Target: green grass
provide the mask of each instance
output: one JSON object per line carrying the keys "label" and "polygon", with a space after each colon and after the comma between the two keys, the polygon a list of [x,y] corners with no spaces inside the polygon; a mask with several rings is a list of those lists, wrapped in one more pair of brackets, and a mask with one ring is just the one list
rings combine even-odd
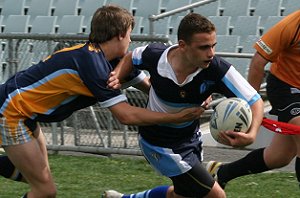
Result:
{"label": "green grass", "polygon": [[[160,176],[152,170],[150,166],[142,158],[126,157],[113,157],[113,158],[89,156],[77,156],[55,155],[49,155],[50,164],[56,183],[58,190],[58,198],[100,198],[100,193],[107,189],[115,189],[125,193],[135,192],[140,191],[160,185],[171,184],[168,178]],[[300,197],[300,190],[297,185],[296,179],[294,173],[266,173],[248,176],[233,180],[226,186],[226,193],[229,198],[254,198],[258,197],[265,198],[293,198]],[[21,197],[28,189],[28,185],[22,183],[14,182],[0,177],[0,198],[13,198]]]}

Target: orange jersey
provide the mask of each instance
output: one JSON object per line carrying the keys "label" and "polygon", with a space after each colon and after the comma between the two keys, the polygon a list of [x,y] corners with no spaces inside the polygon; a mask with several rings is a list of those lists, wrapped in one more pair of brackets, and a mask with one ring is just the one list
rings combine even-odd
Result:
{"label": "orange jersey", "polygon": [[300,10],[299,10],[287,16],[275,25],[267,32],[263,35],[261,39],[254,44],[254,48],[266,59],[272,62],[270,72],[275,76],[288,84],[297,88],[300,88],[300,30]]}

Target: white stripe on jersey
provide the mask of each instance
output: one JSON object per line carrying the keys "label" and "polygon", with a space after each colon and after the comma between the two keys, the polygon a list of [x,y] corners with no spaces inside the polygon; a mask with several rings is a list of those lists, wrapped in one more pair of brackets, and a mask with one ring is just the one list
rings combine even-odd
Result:
{"label": "white stripe on jersey", "polygon": [[[185,103],[173,103],[161,100],[156,94],[153,88],[154,87],[151,87],[149,92],[149,96],[147,108],[153,111],[160,112],[176,113],[186,108],[195,106],[195,104]],[[178,124],[171,123],[169,124],[159,124],[161,125],[176,128],[180,128],[185,127],[191,124],[192,122],[193,121],[189,122],[186,122]]]}
{"label": "white stripe on jersey", "polygon": [[125,89],[131,86],[133,86],[143,81],[147,76],[144,71],[141,71],[141,73],[133,79],[129,81],[122,84],[122,88],[120,89]]}
{"label": "white stripe on jersey", "polygon": [[225,75],[222,80],[225,84],[236,96],[241,98],[245,100],[251,105],[257,100],[257,97],[259,97],[257,92],[247,81],[233,66],[231,66]]}
{"label": "white stripe on jersey", "polygon": [[145,49],[148,45],[145,46],[139,47],[138,47],[133,50],[132,55],[132,60],[134,65],[138,65],[142,64],[142,54]]}
{"label": "white stripe on jersey", "polygon": [[99,102],[99,105],[103,108],[107,108],[117,104],[118,103],[123,102],[127,102],[127,96],[126,98],[125,94],[121,94],[117,96],[105,101],[101,102]]}

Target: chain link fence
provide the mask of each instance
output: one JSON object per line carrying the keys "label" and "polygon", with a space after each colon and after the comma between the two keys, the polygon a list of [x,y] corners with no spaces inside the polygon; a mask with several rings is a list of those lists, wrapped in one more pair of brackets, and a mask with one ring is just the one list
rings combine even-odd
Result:
{"label": "chain link fence", "polygon": [[[101,107],[97,104],[78,111],[62,122],[56,123],[40,123],[48,144],[48,149],[56,151],[74,151],[94,153],[109,155],[110,154],[118,154],[141,155],[137,139],[137,126],[132,126],[122,125],[117,119],[113,117],[109,110]],[[84,42],[88,39],[88,35],[70,35],[48,34],[0,34],[0,82],[3,83],[8,78],[18,71],[23,70],[45,58],[57,50]],[[132,42],[129,51],[135,47],[144,45],[151,42],[159,42],[171,44],[167,37],[143,35],[135,35],[131,37]],[[147,95],[133,88],[129,88],[124,91],[127,96],[128,102],[132,105],[140,107],[146,107]],[[216,53],[224,57],[230,57],[251,58],[254,54],[230,53]],[[208,110],[203,116],[202,121],[207,121],[210,115],[212,110]],[[220,98],[223,96],[218,96],[215,98]]]}
{"label": "chain link fence", "polygon": [[[86,152],[108,154],[112,153],[127,154],[140,154],[137,139],[137,127],[124,125],[119,122],[106,108],[102,108],[97,104],[78,111],[62,122],[56,123],[40,123],[48,144],[48,149],[55,150],[65,150]],[[3,83],[7,79],[18,71],[25,69],[45,58],[57,50],[67,47],[86,42],[88,38],[87,35],[62,35],[24,34],[0,34],[1,47],[0,54],[0,82]],[[145,107],[147,100],[147,95],[133,88],[129,88],[124,91],[128,98],[128,102],[134,106]],[[132,47],[144,45],[150,42],[162,42],[167,43],[168,39],[163,37],[149,36],[146,37],[138,35],[132,37]]]}

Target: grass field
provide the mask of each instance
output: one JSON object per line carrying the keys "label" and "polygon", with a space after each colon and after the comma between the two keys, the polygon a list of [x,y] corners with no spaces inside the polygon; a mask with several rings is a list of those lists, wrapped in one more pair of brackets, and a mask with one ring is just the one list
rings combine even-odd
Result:
{"label": "grass field", "polygon": [[[79,156],[59,155],[49,154],[50,165],[58,188],[58,198],[101,198],[100,193],[107,189],[115,189],[125,193],[141,191],[158,185],[171,184],[167,178],[157,175],[145,161],[142,157],[111,157],[113,158],[94,156]],[[296,179],[294,173],[265,173],[248,176],[231,181],[226,188],[227,197],[232,198],[295,198],[300,197],[300,190],[297,185]],[[27,184],[11,181],[0,177],[0,198],[17,198],[22,196],[28,189]]]}

